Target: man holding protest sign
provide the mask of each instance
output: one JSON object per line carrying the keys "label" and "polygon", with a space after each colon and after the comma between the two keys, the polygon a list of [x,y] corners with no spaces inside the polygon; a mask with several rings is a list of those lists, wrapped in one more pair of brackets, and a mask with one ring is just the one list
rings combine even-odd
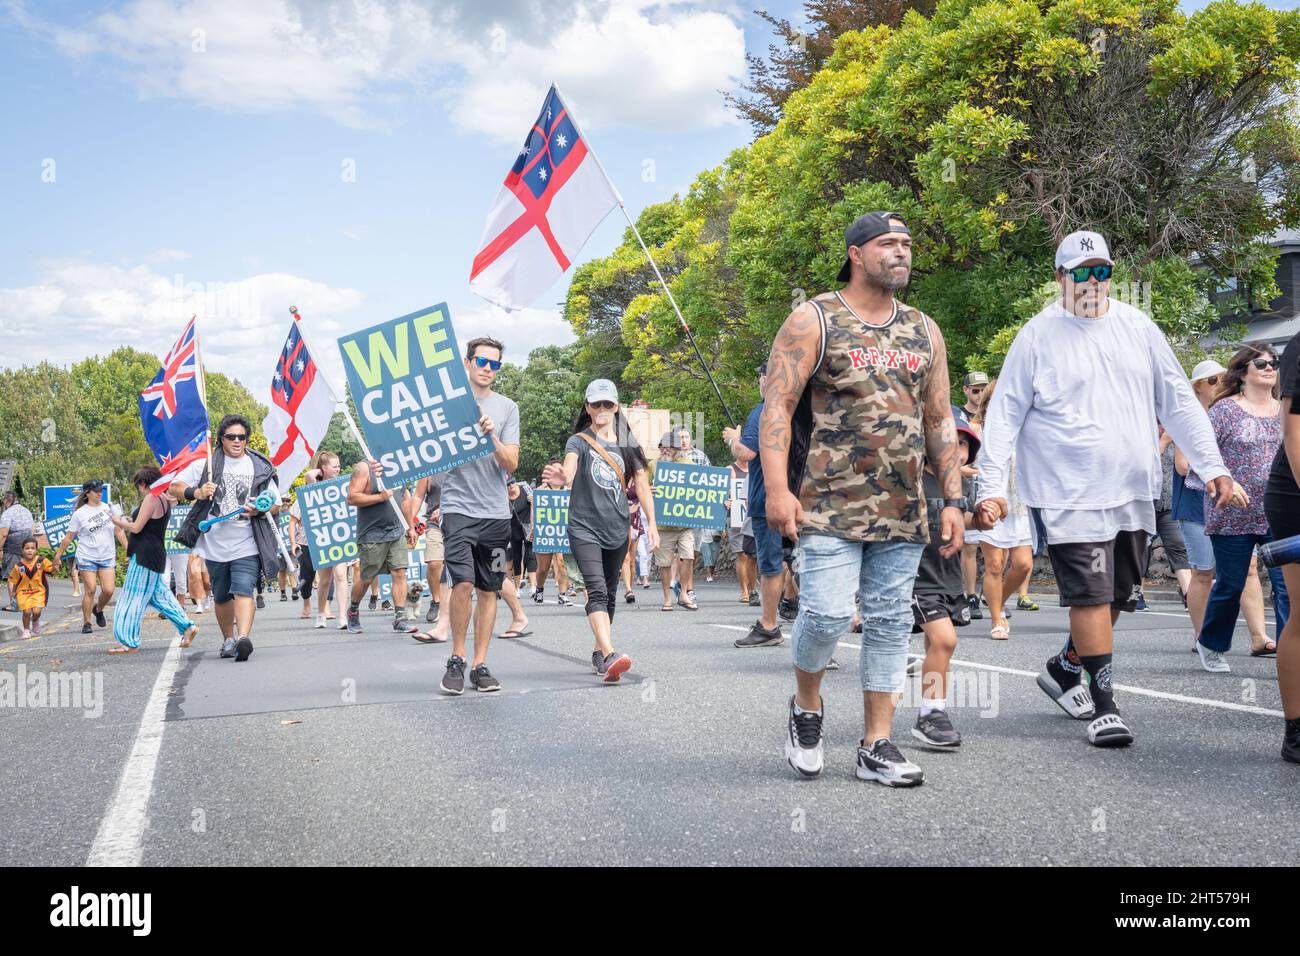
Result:
{"label": "man holding protest sign", "polygon": [[[441,685],[443,692],[459,696],[464,690],[465,653],[472,597],[477,590],[478,605],[474,615],[474,651],[470,682],[480,693],[500,690],[500,683],[487,669],[486,658],[495,623],[497,595],[504,589],[511,535],[511,516],[506,481],[519,464],[520,427],[517,403],[491,390],[502,364],[503,344],[491,338],[476,338],[466,345],[465,364],[472,392],[481,413],[476,427],[492,444],[492,454],[452,468],[444,479],[441,502],[445,558],[453,583],[450,601],[450,623],[453,647]],[[513,621],[508,636],[525,636],[527,620]]]}
{"label": "man holding protest sign", "polygon": [[359,613],[360,603],[373,581],[386,572],[392,575],[392,604],[395,609],[392,629],[399,633],[410,633],[419,629],[403,617],[407,588],[406,573],[408,550],[415,542],[416,499],[400,488],[402,514],[405,518],[405,529],[393,505],[395,489],[380,487],[384,467],[376,460],[357,462],[353,469],[348,490],[347,503],[357,508],[357,542],[360,564],[354,578],[346,620],[347,630],[353,634],[362,632]]}
{"label": "man holding protest sign", "polygon": [[[663,612],[673,611],[672,582],[676,576],[680,587],[680,606],[691,611],[698,611],[698,605],[689,597],[692,591],[695,553],[695,529],[665,523],[659,518],[659,545],[654,551],[654,563],[660,574],[663,591]],[[654,465],[654,480],[657,488],[661,468],[672,463],[691,461],[679,447],[680,437],[670,430],[660,438],[658,458]],[[655,491],[656,506],[660,494]]]}

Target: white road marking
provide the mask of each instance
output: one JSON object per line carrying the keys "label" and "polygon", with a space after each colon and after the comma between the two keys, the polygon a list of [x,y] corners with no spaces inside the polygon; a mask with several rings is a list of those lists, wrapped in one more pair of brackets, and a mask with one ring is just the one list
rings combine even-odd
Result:
{"label": "white road marking", "polygon": [[[1248,705],[1202,698],[1154,690],[1133,685],[1115,684],[1113,689],[1137,695],[1234,711],[1278,718],[1285,717],[1281,711]],[[956,659],[953,658],[950,665],[998,672],[1012,675],[1037,678],[1037,672]],[[745,631],[750,629],[731,625],[713,624],[711,626],[725,629]],[[838,646],[860,650],[860,644],[840,641]]]}
{"label": "white road marking", "polygon": [[147,826],[147,812],[165,725],[166,706],[174,678],[182,660],[179,634],[172,642],[163,661],[145,709],[129,756],[123,769],[111,802],[101,822],[87,861],[87,866],[140,866],[142,861],[144,832]]}

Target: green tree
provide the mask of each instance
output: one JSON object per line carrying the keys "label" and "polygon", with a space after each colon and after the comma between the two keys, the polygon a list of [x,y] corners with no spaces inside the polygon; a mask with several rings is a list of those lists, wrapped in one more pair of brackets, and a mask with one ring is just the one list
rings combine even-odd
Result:
{"label": "green tree", "polygon": [[576,343],[564,346],[547,346],[531,351],[527,366],[504,365],[493,389],[517,402],[520,410],[520,463],[516,473],[520,479],[535,483],[551,456],[561,455],[581,407],[585,383],[573,366],[579,347]]}

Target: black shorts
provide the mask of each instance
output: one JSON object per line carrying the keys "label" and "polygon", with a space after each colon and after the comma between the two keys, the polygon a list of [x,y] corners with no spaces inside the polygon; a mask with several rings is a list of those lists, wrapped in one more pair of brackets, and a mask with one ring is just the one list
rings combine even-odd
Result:
{"label": "black shorts", "polygon": [[511,546],[511,518],[487,519],[444,513],[441,521],[444,541],[445,565],[454,584],[473,583],[477,590],[499,592],[502,588],[509,563]]}
{"label": "black shorts", "polygon": [[1145,531],[1120,531],[1113,541],[1088,543],[1049,544],[1047,548],[1060,594],[1060,607],[1108,605],[1120,611],[1134,612],[1141,589],[1148,537]]}
{"label": "black shorts", "polygon": [[946,618],[950,619],[955,626],[965,626],[970,623],[970,605],[959,595],[950,595],[935,593],[913,593],[911,605],[914,623],[911,633],[923,632],[922,625]]}
{"label": "black shorts", "polygon": [[1265,512],[1273,540],[1281,540],[1300,535],[1300,502],[1293,497],[1277,494],[1268,494],[1265,498]]}

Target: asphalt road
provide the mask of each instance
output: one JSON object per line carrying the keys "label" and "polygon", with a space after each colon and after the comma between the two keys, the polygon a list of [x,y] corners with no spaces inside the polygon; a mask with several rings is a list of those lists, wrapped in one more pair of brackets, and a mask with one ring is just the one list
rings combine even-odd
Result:
{"label": "asphalt road", "polygon": [[578,608],[528,604],[534,635],[493,643],[489,662],[504,690],[449,699],[436,689],[449,651],[392,634],[387,614],[363,611],[364,635],[316,630],[275,597],[258,618],[255,655],[245,664],[221,659],[211,612],[193,649],[180,652],[168,624],[151,617],[141,654],[109,658],[110,634],[80,635],[78,614],[34,641],[0,644],[0,671],[42,684],[53,673],[84,675],[103,692],[79,707],[0,706],[1,865],[80,865],[89,861],[154,865],[345,864],[959,864],[1296,865],[1300,852],[1294,820],[1300,768],[1279,760],[1281,720],[1274,661],[1250,658],[1244,629],[1239,630],[1230,675],[1208,675],[1198,667],[1180,605],[1122,618],[1116,667],[1119,701],[1138,738],[1129,750],[1098,751],[1035,685],[1033,676],[1065,634],[1065,611],[1054,607],[1014,616],[1011,642],[990,642],[987,618],[961,630],[955,672],[961,698],[950,712],[966,740],[958,752],[931,752],[909,736],[915,703],[900,708],[894,738],[927,775],[922,788],[893,790],[854,778],[854,753],[862,729],[856,650],[845,645],[825,683],[827,767],[820,780],[803,781],[787,767],[782,752],[786,704],[792,689],[789,647],[739,651],[730,646],[756,615],[721,583],[699,587],[700,612],[660,613],[656,586],[616,617],[616,644],[636,661],[619,685],[604,686],[590,673],[590,636]]}

